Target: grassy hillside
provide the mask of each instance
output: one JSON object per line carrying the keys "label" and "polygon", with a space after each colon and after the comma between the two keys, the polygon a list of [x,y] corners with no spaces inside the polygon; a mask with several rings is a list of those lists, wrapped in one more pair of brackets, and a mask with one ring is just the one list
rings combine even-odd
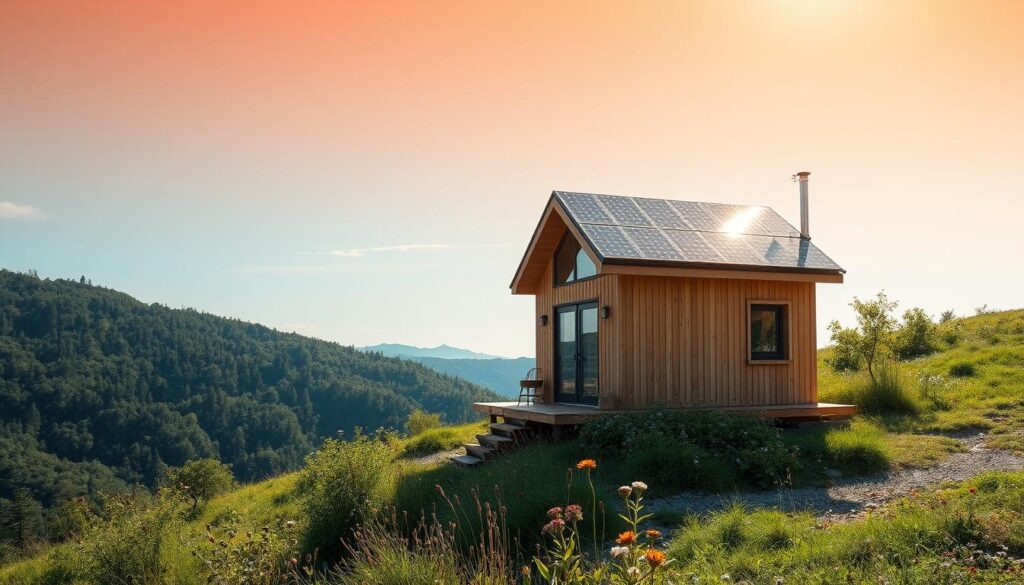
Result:
{"label": "grassy hillside", "polygon": [[[499,398],[485,389],[412,362],[369,354],[333,343],[280,332],[259,325],[197,312],[144,304],[125,294],[77,281],[43,279],[0,270],[0,518],[19,493],[47,508],[72,497],[122,490],[136,483],[152,487],[163,477],[165,469],[198,457],[214,457],[229,464],[238,480],[250,481],[297,468],[314,444],[340,431],[350,435],[355,428],[400,427],[413,409],[442,413],[447,422],[456,423],[476,418],[470,407],[474,400]],[[45,521],[39,520],[33,530],[45,537]]]}
{"label": "grassy hillside", "polygon": [[[635,433],[624,420],[610,422],[600,435],[627,437],[625,457],[586,438],[520,450],[482,469],[468,471],[421,457],[428,452],[450,448],[479,431],[479,424],[433,429],[398,443],[386,503],[416,519],[422,511],[467,527],[477,525],[476,498],[501,506],[503,524],[520,545],[518,563],[531,558],[547,508],[570,501],[587,502],[589,488],[573,464],[586,456],[599,460],[593,479],[597,498],[613,506],[616,485],[644,478],[656,498],[685,488],[716,489],[726,493],[748,488],[757,474],[768,473],[766,459],[792,467],[792,485],[812,485],[829,481],[826,470],[838,468],[848,475],[905,467],[929,467],[962,448],[958,442],[935,432],[989,430],[989,446],[1021,450],[1024,416],[1024,311],[1010,311],[950,321],[935,329],[936,352],[898,365],[896,388],[906,405],[897,411],[882,409],[859,416],[850,429],[788,431],[776,437],[743,421],[744,429],[694,433],[693,439],[659,438],[660,428],[671,429],[659,416],[639,423],[650,432]],[[720,582],[723,574],[736,582],[771,583],[780,575],[785,583],[878,582],[930,583],[938,574],[944,582],[1013,582],[1021,578],[1024,529],[1024,473],[991,473],[965,483],[894,503],[866,517],[838,524],[806,514],[732,508],[700,519],[658,514],[658,523],[676,529],[666,547],[683,582]],[[284,475],[213,499],[199,518],[186,522],[176,543],[203,536],[206,525],[239,518],[242,527],[258,528],[284,518],[304,522],[301,494],[294,489],[295,475]],[[865,372],[836,372],[829,364],[830,350],[822,350],[821,400],[878,404],[865,385]],[[52,573],[54,552],[0,570],[0,583],[33,583]],[[169,544],[163,554],[170,559],[170,583],[200,583],[204,579],[184,546]],[[615,535],[622,527],[611,509],[597,516],[600,534]],[[444,563],[428,556],[422,565],[405,558],[425,574]],[[459,513],[449,509],[448,500],[459,502]],[[719,422],[703,421],[715,429]]]}

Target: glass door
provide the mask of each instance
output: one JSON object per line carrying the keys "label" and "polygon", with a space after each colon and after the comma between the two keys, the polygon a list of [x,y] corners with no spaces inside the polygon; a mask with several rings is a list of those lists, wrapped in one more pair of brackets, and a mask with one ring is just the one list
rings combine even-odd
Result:
{"label": "glass door", "polygon": [[598,309],[596,303],[584,303],[576,305],[569,305],[556,308],[555,330],[556,390],[556,398],[558,402],[591,404],[597,405],[599,396],[598,375],[599,370],[598,355]]}

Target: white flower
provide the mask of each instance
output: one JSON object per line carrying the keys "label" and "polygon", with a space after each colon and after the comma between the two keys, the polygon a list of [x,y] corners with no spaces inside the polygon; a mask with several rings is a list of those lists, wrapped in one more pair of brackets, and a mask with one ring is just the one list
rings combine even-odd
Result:
{"label": "white flower", "polygon": [[719,578],[723,581],[731,581],[731,578],[729,574],[724,574]]}
{"label": "white flower", "polygon": [[629,552],[629,548],[625,546],[615,546],[610,549],[610,554],[613,558],[617,558],[628,553]]}
{"label": "white flower", "polygon": [[631,485],[632,488],[642,492],[648,490],[648,485],[641,481],[634,481]]}
{"label": "white flower", "polygon": [[637,567],[629,567],[627,570],[628,575],[633,576],[637,576],[641,574],[641,570]]}

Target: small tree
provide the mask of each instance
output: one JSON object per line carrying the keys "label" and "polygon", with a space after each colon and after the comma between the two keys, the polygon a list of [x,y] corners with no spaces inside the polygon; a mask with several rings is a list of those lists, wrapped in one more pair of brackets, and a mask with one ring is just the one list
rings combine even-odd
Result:
{"label": "small tree", "polygon": [[939,323],[943,324],[953,320],[956,316],[954,310],[950,309],[942,312],[940,316]]}
{"label": "small tree", "polygon": [[420,409],[414,409],[408,417],[406,424],[406,429],[409,435],[412,436],[419,434],[427,430],[441,426],[440,414],[428,413]]}
{"label": "small tree", "polygon": [[193,503],[190,513],[195,514],[199,507],[210,499],[230,489],[234,481],[232,473],[228,466],[215,459],[200,459],[190,461],[180,468],[169,470],[170,488],[179,493]]}
{"label": "small tree", "polygon": [[873,384],[877,384],[874,367],[877,362],[891,351],[893,334],[896,322],[891,313],[898,304],[894,301],[890,301],[882,290],[873,300],[862,300],[856,297],[850,304],[856,313],[857,327],[848,329],[843,327],[836,321],[831,322],[828,327],[831,333],[831,338],[839,355],[855,356],[864,361]]}

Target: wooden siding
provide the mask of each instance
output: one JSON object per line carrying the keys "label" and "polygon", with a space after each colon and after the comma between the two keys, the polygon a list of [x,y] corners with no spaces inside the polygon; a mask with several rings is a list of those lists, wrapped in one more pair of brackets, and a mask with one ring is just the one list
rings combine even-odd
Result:
{"label": "wooden siding", "polygon": [[[607,274],[569,285],[552,287],[552,264],[550,260],[536,292],[536,317],[548,315],[548,325],[537,327],[537,362],[544,378],[544,396],[547,403],[553,401],[554,369],[553,359],[554,307],[568,303],[594,300],[610,309],[610,318],[599,320],[600,409],[638,409],[660,404],[672,407],[730,407],[805,404],[817,402],[816,374],[815,283],[804,282]],[[748,364],[748,300],[789,301],[789,363]]]}
{"label": "wooden siding", "polygon": [[[613,275],[601,276],[566,285],[553,286],[553,261],[549,261],[536,293],[536,329],[537,365],[541,370],[544,381],[543,392],[545,402],[553,402],[555,385],[553,348],[555,325],[554,308],[561,305],[587,301],[596,301],[599,308],[603,306],[614,307],[618,305],[618,276]],[[613,395],[605,393],[618,386],[615,382],[620,376],[619,360],[615,352],[620,345],[614,318],[598,320],[598,326],[600,407],[607,408]],[[543,315],[549,316],[547,326],[541,326],[538,319]]]}

